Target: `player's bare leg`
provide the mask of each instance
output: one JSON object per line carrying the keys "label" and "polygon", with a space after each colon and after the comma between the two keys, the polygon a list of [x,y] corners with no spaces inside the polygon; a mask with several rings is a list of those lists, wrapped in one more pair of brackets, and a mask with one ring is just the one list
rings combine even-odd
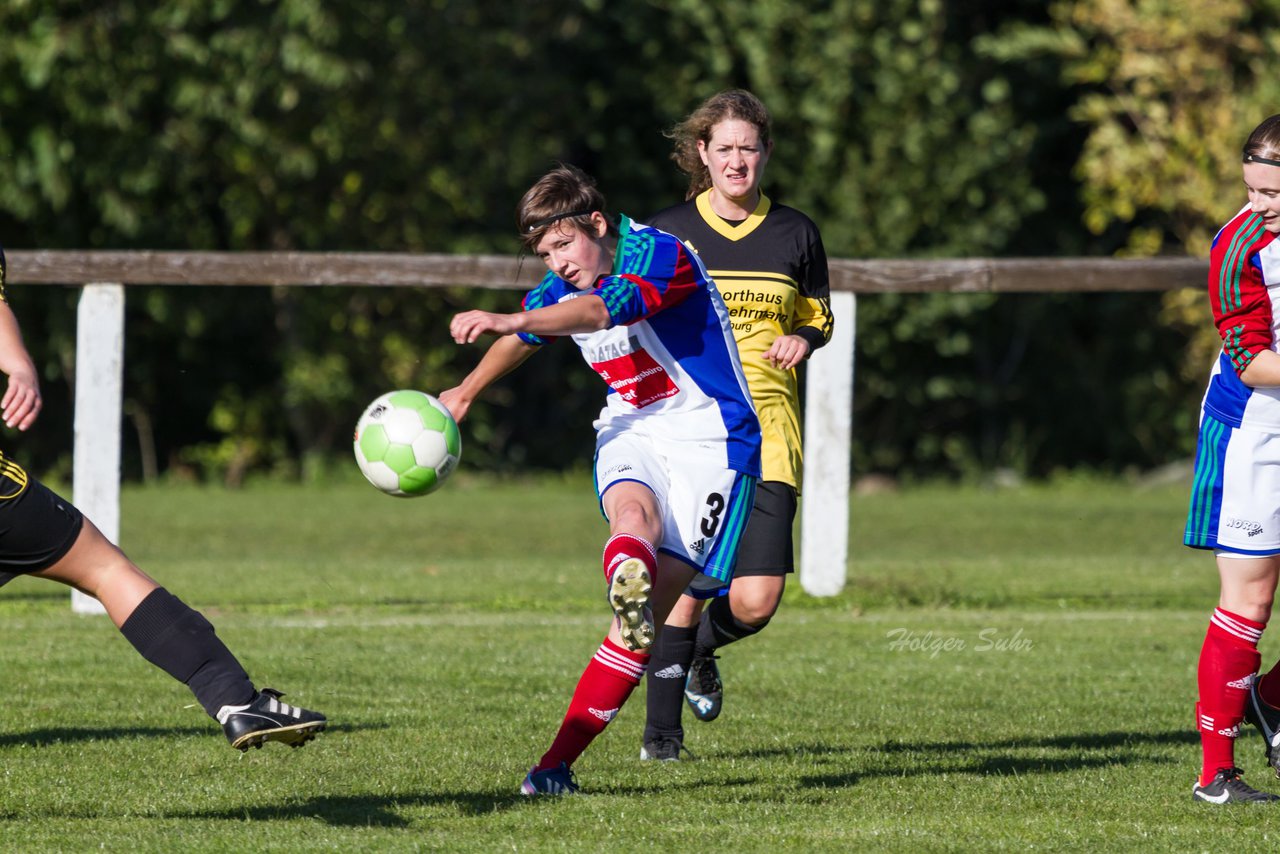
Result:
{"label": "player's bare leg", "polygon": [[114,624],[144,658],[190,688],[210,716],[219,722],[232,746],[243,751],[272,740],[299,747],[325,728],[327,721],[322,714],[280,702],[281,693],[268,688],[258,692],[235,657],[218,638],[208,621],[140,570],[127,556],[108,539],[86,518],[72,548],[53,565],[33,575],[63,583],[100,600]]}
{"label": "player's bare leg", "polygon": [[80,533],[71,549],[55,564],[33,575],[57,581],[98,599],[117,628],[121,627],[138,605],[160,585],[139,569],[86,518]]}

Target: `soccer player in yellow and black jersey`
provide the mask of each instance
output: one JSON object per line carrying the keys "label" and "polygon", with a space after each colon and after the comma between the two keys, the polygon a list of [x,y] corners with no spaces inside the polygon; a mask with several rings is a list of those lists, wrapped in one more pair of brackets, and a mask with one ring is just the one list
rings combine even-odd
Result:
{"label": "soccer player in yellow and black jersey", "polygon": [[773,203],[759,188],[772,148],[769,113],[749,91],[727,90],[708,99],[670,133],[676,144],[672,157],[691,180],[686,201],[650,217],[647,222],[684,240],[706,266],[726,303],[745,374],[760,421],[763,440],[763,478],[757,485],[755,504],[738,551],[734,579],[727,596],[714,599],[704,610],[702,600],[686,594],[669,616],[653,650],[647,674],[647,717],[641,759],[676,760],[683,749],[682,697],[698,720],[712,721],[721,711],[723,688],[714,653],[722,646],[760,632],[773,616],[783,595],[786,575],[794,571],[792,531],[802,473],[801,430],[796,367],[832,336],[827,258],[817,226],[799,210]]}
{"label": "soccer player in yellow and black jersey", "polygon": [[[259,693],[238,661],[216,635],[212,624],[141,571],[73,505],[53,492],[0,450],[0,586],[22,574],[55,580],[98,598],[121,633],[143,657],[189,687],[208,714],[220,723],[232,747],[243,750],[272,740],[299,746],[325,727],[324,715],[280,702],[280,693],[266,687]],[[4,297],[5,257],[0,248],[0,371],[8,378],[0,403],[0,418],[8,428],[25,431],[35,422],[42,405],[36,368],[24,344],[16,317]]]}
{"label": "soccer player in yellow and black jersey", "polygon": [[792,362],[766,357],[779,339],[789,335],[802,340],[806,355],[829,341],[832,329],[828,295],[827,262],[818,229],[806,215],[758,193],[758,202],[744,220],[724,220],[713,208],[714,189],[707,189],[686,203],[667,209],[651,217],[648,224],[678,236],[697,254],[714,279],[729,312],[741,360],[766,437],[764,450],[764,479],[800,487],[801,467],[801,434],[796,371]]}

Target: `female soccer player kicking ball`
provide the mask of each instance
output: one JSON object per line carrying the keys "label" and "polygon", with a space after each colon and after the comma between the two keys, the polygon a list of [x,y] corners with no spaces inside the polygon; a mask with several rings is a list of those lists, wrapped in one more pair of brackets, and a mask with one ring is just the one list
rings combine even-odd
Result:
{"label": "female soccer player kicking ball", "polygon": [[[206,712],[220,723],[231,746],[243,751],[273,740],[299,747],[326,727],[326,716],[280,702],[280,693],[266,687],[259,693],[233,654],[222,643],[207,620],[148,577],[71,504],[51,491],[0,451],[0,586],[22,573],[58,581],[99,599],[113,623],[144,658],[189,687]],[[9,378],[0,405],[0,416],[7,427],[25,431],[34,423],[42,405],[36,372],[4,293],[4,254],[0,249],[0,370]]]}
{"label": "female soccer player kicking ball", "polygon": [[556,738],[522,783],[523,794],[571,794],[579,789],[570,766],[616,715],[645,671],[656,630],[690,582],[712,595],[729,584],[739,539],[753,503],[754,483],[760,472],[760,432],[723,302],[698,259],[672,235],[605,213],[605,200],[588,175],[564,165],[545,175],[523,196],[517,212],[521,240],[545,262],[550,272],[524,299],[524,311],[511,315],[469,310],[452,319],[450,331],[457,344],[472,343],[483,335],[498,336],[475,369],[457,386],[439,397],[460,422],[479,393],[556,336],[571,335],[586,361],[607,384],[606,403],[596,422],[595,477],[600,503],[611,530],[601,560],[615,620],[580,679]]}
{"label": "female soccer player kicking ball", "polygon": [[1280,311],[1280,127],[1280,114],[1266,119],[1250,135],[1243,149],[1243,177],[1249,203],[1219,231],[1212,244],[1208,287],[1211,309],[1225,345],[1212,370],[1202,409],[1194,479],[1184,544],[1215,551],[1221,587],[1219,605],[1212,615],[1199,660],[1197,719],[1203,750],[1202,770],[1192,792],[1195,799],[1204,803],[1275,802],[1280,798],[1245,784],[1234,758],[1234,742],[1243,719],[1253,723],[1264,737],[1267,760],[1280,776],[1280,665],[1261,677],[1255,675],[1261,659],[1257,646],[1271,614],[1280,570],[1280,351],[1273,325]]}

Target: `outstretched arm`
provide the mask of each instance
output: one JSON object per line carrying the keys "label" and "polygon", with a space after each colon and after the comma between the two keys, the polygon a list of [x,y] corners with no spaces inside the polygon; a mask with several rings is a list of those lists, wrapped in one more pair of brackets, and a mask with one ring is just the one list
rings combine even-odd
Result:
{"label": "outstretched arm", "polygon": [[458,344],[473,343],[483,334],[506,335],[522,332],[540,336],[556,336],[597,331],[609,327],[612,322],[604,300],[596,294],[585,294],[551,305],[516,313],[495,313],[476,310],[464,312],[454,317],[450,326],[451,335]]}
{"label": "outstretched arm", "polygon": [[0,415],[6,426],[24,431],[34,422],[42,407],[42,401],[35,366],[24,344],[16,317],[8,304],[0,300],[0,369],[8,378],[7,386],[0,400]]}
{"label": "outstretched arm", "polygon": [[488,386],[520,365],[539,348],[524,342],[514,335],[506,335],[494,342],[478,364],[459,385],[441,393],[438,398],[459,423],[465,418],[471,404]]}

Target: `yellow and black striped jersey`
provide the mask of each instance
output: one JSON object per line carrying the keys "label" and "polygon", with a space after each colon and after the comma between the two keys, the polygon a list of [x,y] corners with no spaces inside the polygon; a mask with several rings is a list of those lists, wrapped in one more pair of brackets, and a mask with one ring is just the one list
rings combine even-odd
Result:
{"label": "yellow and black striped jersey", "polygon": [[827,260],[818,228],[805,214],[784,205],[774,205],[763,193],[754,212],[742,222],[729,222],[712,211],[709,190],[692,199],[657,213],[647,223],[680,237],[699,257],[715,281],[729,312],[743,367],[761,423],[763,438],[763,480],[785,482],[799,489],[802,460],[798,391],[795,370],[781,371],[762,358],[778,335],[793,334],[803,337],[813,350],[829,341],[832,331]]}

